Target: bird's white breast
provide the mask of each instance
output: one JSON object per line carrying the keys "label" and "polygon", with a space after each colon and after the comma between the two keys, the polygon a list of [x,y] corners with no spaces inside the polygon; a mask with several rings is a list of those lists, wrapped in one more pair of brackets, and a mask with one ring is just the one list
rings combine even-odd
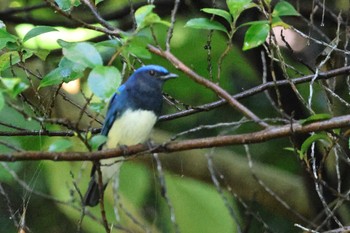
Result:
{"label": "bird's white breast", "polygon": [[[123,113],[121,117],[116,120],[113,124],[108,134],[108,138],[104,146],[105,150],[106,148],[110,149],[125,145],[128,146],[137,144],[145,142],[148,138],[157,119],[156,115],[152,111],[140,110],[128,110]],[[101,169],[103,181],[104,185],[112,178],[118,175],[121,163],[122,158],[117,158],[106,159],[101,161]]]}
{"label": "bird's white breast", "polygon": [[142,110],[128,110],[123,113],[121,117],[114,122],[108,134],[108,139],[105,145],[105,148],[113,148],[117,147],[121,145],[126,145],[128,146],[136,144],[145,142],[148,138],[155,123],[157,119],[156,115],[152,111]]}

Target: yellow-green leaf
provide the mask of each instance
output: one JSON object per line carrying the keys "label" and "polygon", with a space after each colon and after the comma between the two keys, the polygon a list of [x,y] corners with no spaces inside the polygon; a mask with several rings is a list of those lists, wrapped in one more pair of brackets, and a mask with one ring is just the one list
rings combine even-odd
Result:
{"label": "yellow-green leaf", "polygon": [[245,35],[244,41],[243,50],[248,50],[257,47],[265,42],[269,32],[270,28],[268,24],[262,23],[264,24],[259,23],[258,24],[254,24],[249,27]]}
{"label": "yellow-green leaf", "polygon": [[293,6],[289,3],[285,1],[281,1],[277,3],[272,13],[273,18],[274,17],[287,16],[300,16],[299,12],[297,12]]}
{"label": "yellow-green leaf", "polygon": [[206,18],[197,18],[189,20],[186,24],[185,27],[195,28],[196,29],[215,30],[224,31],[222,32],[228,33],[226,29],[221,23],[214,21],[212,21]]}

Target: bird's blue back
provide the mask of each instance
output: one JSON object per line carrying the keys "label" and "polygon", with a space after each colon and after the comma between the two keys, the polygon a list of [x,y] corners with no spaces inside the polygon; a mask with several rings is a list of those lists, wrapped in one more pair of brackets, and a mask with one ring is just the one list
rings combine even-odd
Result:
{"label": "bird's blue back", "polygon": [[124,84],[119,87],[116,93],[112,97],[109,104],[104,124],[102,128],[101,134],[107,136],[109,131],[113,124],[115,120],[123,114],[127,109],[134,110],[140,109],[152,111],[156,114],[157,118],[160,114],[162,106],[162,94],[161,90],[163,82],[162,80],[156,79],[149,76],[149,72],[152,70],[159,72],[161,74],[165,74],[169,73],[166,69],[160,66],[154,65],[149,65],[140,68],[135,71]]}

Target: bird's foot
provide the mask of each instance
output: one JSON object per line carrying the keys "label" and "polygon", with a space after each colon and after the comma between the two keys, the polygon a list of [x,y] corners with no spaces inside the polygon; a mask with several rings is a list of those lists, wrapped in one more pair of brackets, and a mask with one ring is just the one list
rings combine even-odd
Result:
{"label": "bird's foot", "polygon": [[159,144],[158,146],[155,142],[154,144],[154,141],[150,140],[149,139],[146,143],[147,146],[149,151],[151,152],[159,147]]}
{"label": "bird's foot", "polygon": [[124,155],[128,155],[129,154],[129,150],[127,145],[119,145],[119,149],[122,150],[123,154]]}

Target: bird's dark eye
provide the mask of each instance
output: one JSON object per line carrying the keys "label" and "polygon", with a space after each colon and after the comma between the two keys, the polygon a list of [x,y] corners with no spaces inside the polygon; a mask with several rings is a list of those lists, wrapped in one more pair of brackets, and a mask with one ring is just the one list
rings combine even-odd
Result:
{"label": "bird's dark eye", "polygon": [[155,71],[154,70],[150,70],[149,73],[152,77],[153,76],[155,75]]}

